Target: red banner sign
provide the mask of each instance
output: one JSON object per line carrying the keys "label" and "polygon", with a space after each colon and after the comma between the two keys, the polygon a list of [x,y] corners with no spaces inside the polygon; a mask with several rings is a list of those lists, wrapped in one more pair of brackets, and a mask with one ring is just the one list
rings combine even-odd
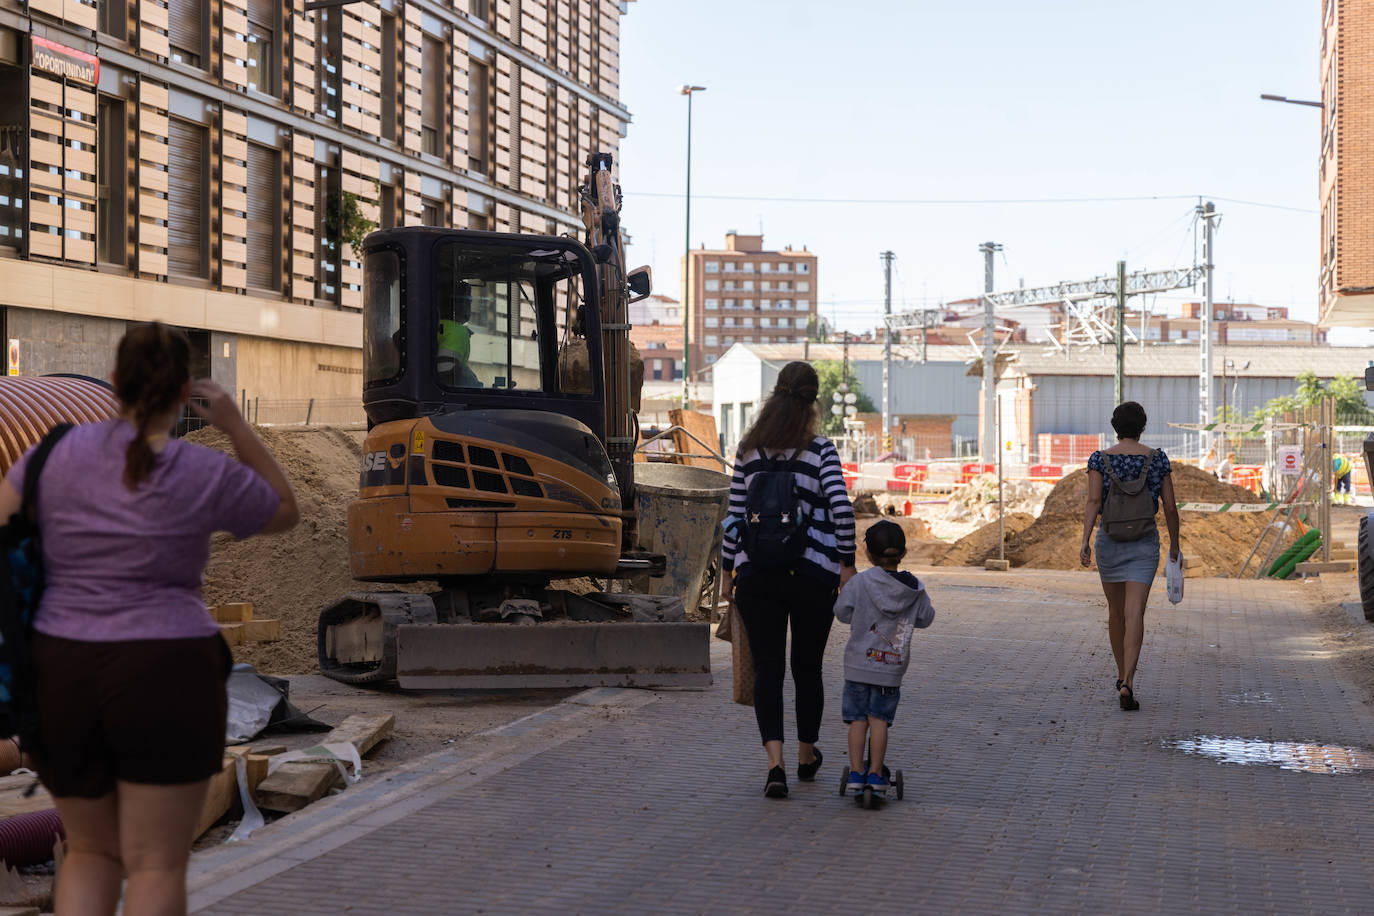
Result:
{"label": "red banner sign", "polygon": [[97,57],[37,36],[32,36],[31,65],[32,69],[94,86],[98,83],[99,61]]}

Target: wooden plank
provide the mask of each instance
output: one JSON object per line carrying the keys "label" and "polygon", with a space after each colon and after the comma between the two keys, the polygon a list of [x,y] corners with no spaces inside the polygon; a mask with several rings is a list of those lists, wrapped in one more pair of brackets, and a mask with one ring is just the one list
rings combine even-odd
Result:
{"label": "wooden plank", "polygon": [[333,761],[312,762],[292,761],[281,765],[260,784],[255,799],[259,807],[265,810],[284,813],[294,812],[319,799],[336,786],[342,784],[343,778]]}
{"label": "wooden plank", "polygon": [[274,642],[280,640],[280,621],[276,619],[257,619],[246,621],[242,625],[244,642]]}
{"label": "wooden plank", "polygon": [[[705,447],[681,432],[674,432],[672,437],[675,452],[700,455],[709,451],[714,452],[719,448],[716,424],[713,415],[679,409],[674,409],[669,412],[670,421],[673,426],[680,426],[705,443]],[[712,458],[679,458],[675,459],[676,463],[721,470],[720,462]]]}
{"label": "wooden plank", "polygon": [[245,762],[245,776],[249,792],[254,793],[268,774],[270,756],[255,753],[246,745],[238,745],[226,748],[227,753],[236,757],[241,757]]}
{"label": "wooden plank", "polygon": [[253,619],[253,604],[246,602],[236,602],[217,606],[209,610],[217,623],[242,623]]}
{"label": "wooden plank", "polygon": [[35,788],[32,795],[24,796],[36,779],[33,775],[17,775],[0,778],[0,820],[21,814],[50,809],[55,806],[50,794],[40,785]]}
{"label": "wooden plank", "polygon": [[229,812],[238,800],[238,789],[236,763],[234,755],[225,755],[221,771],[211,778],[209,789],[195,833],[196,838],[200,836]]}
{"label": "wooden plank", "polygon": [[392,734],[395,720],[394,714],[371,715],[354,714],[349,716],[337,726],[322,740],[321,744],[350,743],[363,755]]}
{"label": "wooden plank", "polygon": [[243,644],[243,624],[220,624],[220,630],[221,634],[229,646],[238,646]]}

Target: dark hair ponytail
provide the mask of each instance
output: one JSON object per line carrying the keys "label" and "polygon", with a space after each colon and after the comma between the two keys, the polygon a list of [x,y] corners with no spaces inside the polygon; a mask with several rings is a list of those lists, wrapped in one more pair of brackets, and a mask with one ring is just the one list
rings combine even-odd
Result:
{"label": "dark hair ponytail", "polygon": [[819,423],[816,403],[819,392],[819,378],[811,363],[795,361],[787,364],[780,372],[774,389],[740,442],[740,449],[745,452],[757,449],[793,450],[806,448],[815,437]]}
{"label": "dark hair ponytail", "polygon": [[126,451],[125,485],[132,490],[150,475],[157,457],[147,439],[152,418],[176,405],[189,378],[190,342],[184,331],[156,322],[131,326],[119,343],[113,382],[116,396],[132,419],[137,432]]}

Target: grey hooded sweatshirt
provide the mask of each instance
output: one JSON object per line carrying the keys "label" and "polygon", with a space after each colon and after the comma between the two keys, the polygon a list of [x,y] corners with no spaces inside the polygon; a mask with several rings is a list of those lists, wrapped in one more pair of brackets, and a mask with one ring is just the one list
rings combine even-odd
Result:
{"label": "grey hooded sweatshirt", "polygon": [[929,627],[934,618],[934,610],[924,586],[909,573],[902,573],[900,578],[880,568],[873,567],[853,577],[842,590],[834,608],[835,617],[852,627],[844,658],[846,679],[859,683],[891,687],[899,686],[910,661],[910,644],[914,629]]}

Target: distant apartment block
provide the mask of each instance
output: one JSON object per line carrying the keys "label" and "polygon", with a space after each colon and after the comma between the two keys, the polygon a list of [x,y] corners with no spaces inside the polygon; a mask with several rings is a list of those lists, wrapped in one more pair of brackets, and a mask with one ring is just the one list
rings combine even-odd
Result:
{"label": "distant apartment block", "polygon": [[803,341],[817,312],[818,290],[818,257],[804,248],[795,251],[790,245],[779,251],[765,250],[762,235],[742,235],[732,231],[727,233],[724,250],[694,249],[686,260],[690,336],[690,373],[710,366],[734,343],[783,344]]}
{"label": "distant apartment block", "polygon": [[630,306],[631,329],[630,338],[645,363],[645,382],[681,380],[683,374],[682,355],[683,329],[681,303],[669,297],[655,294]]}
{"label": "distant apartment block", "polygon": [[1374,116],[1374,5],[1365,0],[1322,0],[1320,203],[1321,246],[1319,284],[1319,322],[1323,326],[1374,326]]}

